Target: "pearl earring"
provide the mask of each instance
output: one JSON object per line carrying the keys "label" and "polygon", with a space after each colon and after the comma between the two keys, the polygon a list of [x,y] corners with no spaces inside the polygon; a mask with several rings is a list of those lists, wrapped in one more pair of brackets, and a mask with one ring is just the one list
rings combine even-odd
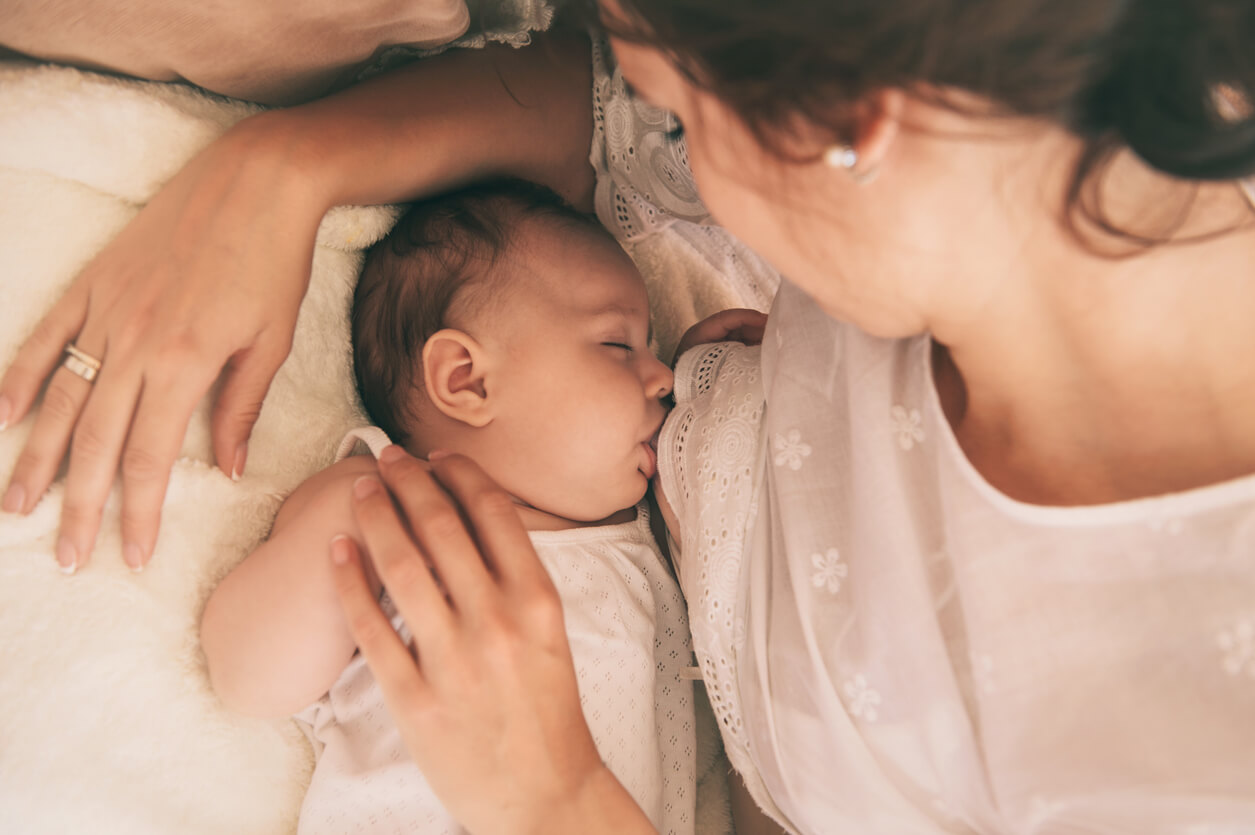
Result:
{"label": "pearl earring", "polygon": [[859,153],[851,145],[837,144],[828,147],[823,153],[822,157],[824,164],[831,168],[844,170],[855,183],[860,185],[868,183],[874,180],[878,174],[878,166],[874,165],[867,170],[858,171]]}
{"label": "pearl earring", "polygon": [[858,153],[854,148],[848,145],[832,145],[823,152],[823,161],[829,167],[843,169],[849,171],[853,170],[858,161]]}

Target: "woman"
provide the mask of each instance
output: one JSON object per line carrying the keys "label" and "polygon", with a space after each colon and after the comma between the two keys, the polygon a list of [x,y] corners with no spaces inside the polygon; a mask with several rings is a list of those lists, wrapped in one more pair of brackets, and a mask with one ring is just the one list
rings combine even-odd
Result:
{"label": "woman", "polygon": [[[721,390],[759,398],[748,419],[750,453],[721,451],[711,465],[724,491],[671,495],[683,548],[679,561],[700,660],[731,757],[758,805],[788,829],[801,832],[1239,832],[1255,823],[1251,679],[1255,660],[1255,332],[1251,206],[1235,179],[1255,172],[1254,74],[1243,50],[1255,30],[1251,9],[1237,2],[1027,2],[637,2],[601,7],[622,74],[643,97],[680,118],[696,183],[713,216],[787,275],[770,316],[760,362],[680,404],[697,426],[720,430]],[[419,762],[448,806],[474,831],[637,830],[645,825],[597,759],[573,714],[574,684],[552,594],[500,492],[463,458],[435,461],[436,481],[404,459],[382,473],[413,528],[417,546],[375,482],[359,484],[357,511],[379,571],[415,632],[415,658],[393,638],[362,586],[352,546],[334,549],[346,612]],[[442,596],[417,562],[425,556],[434,566],[481,557],[491,569]],[[47,353],[24,360],[30,380],[41,379],[81,321],[66,314]],[[664,433],[659,452],[681,487],[698,443],[676,449]],[[5,382],[19,415],[34,395]],[[727,531],[714,550],[697,533]],[[559,153],[540,176],[566,170]]]}

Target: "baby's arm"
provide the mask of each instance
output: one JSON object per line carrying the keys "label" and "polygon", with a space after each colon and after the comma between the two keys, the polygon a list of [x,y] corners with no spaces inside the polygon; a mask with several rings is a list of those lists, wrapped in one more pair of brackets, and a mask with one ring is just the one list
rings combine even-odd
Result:
{"label": "baby's arm", "polygon": [[[350,503],[352,485],[361,476],[378,471],[371,456],[352,456],[308,479],[286,500],[276,519],[271,535],[224,579],[209,599],[201,623],[201,638],[213,687],[227,706],[243,714],[265,717],[288,716],[313,702],[329,689],[353,655],[356,647],[345,623],[332,582],[328,545],[333,535],[344,534],[361,541]],[[372,589],[378,596],[380,585],[364,559]]]}

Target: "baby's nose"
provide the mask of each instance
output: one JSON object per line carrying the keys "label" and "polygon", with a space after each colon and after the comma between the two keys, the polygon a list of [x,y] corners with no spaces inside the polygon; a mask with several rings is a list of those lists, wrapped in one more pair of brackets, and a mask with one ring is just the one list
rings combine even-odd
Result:
{"label": "baby's nose", "polygon": [[648,387],[653,398],[660,399],[664,398],[672,392],[674,384],[674,376],[672,370],[659,360],[655,359],[653,364],[654,368],[648,381]]}

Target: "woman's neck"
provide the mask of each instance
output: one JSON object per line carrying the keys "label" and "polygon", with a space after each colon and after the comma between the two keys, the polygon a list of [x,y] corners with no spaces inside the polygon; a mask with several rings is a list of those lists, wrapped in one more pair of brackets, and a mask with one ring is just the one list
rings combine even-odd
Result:
{"label": "woman's neck", "polygon": [[[947,348],[936,356],[935,382],[958,441],[977,470],[998,489],[1022,501],[1057,505],[1096,504],[1184,490],[1255,473],[1255,230],[1243,195],[1231,184],[1201,186],[1186,232],[1232,228],[1237,220],[1243,228],[1199,242],[1161,245],[1133,257],[1107,258],[1079,246],[1066,229],[1038,230],[1026,237],[1014,280],[990,281],[979,313],[937,319],[934,335]],[[1138,172],[1139,165],[1120,173],[1111,190],[1129,199],[1113,213],[1127,215],[1164,185]]]}

